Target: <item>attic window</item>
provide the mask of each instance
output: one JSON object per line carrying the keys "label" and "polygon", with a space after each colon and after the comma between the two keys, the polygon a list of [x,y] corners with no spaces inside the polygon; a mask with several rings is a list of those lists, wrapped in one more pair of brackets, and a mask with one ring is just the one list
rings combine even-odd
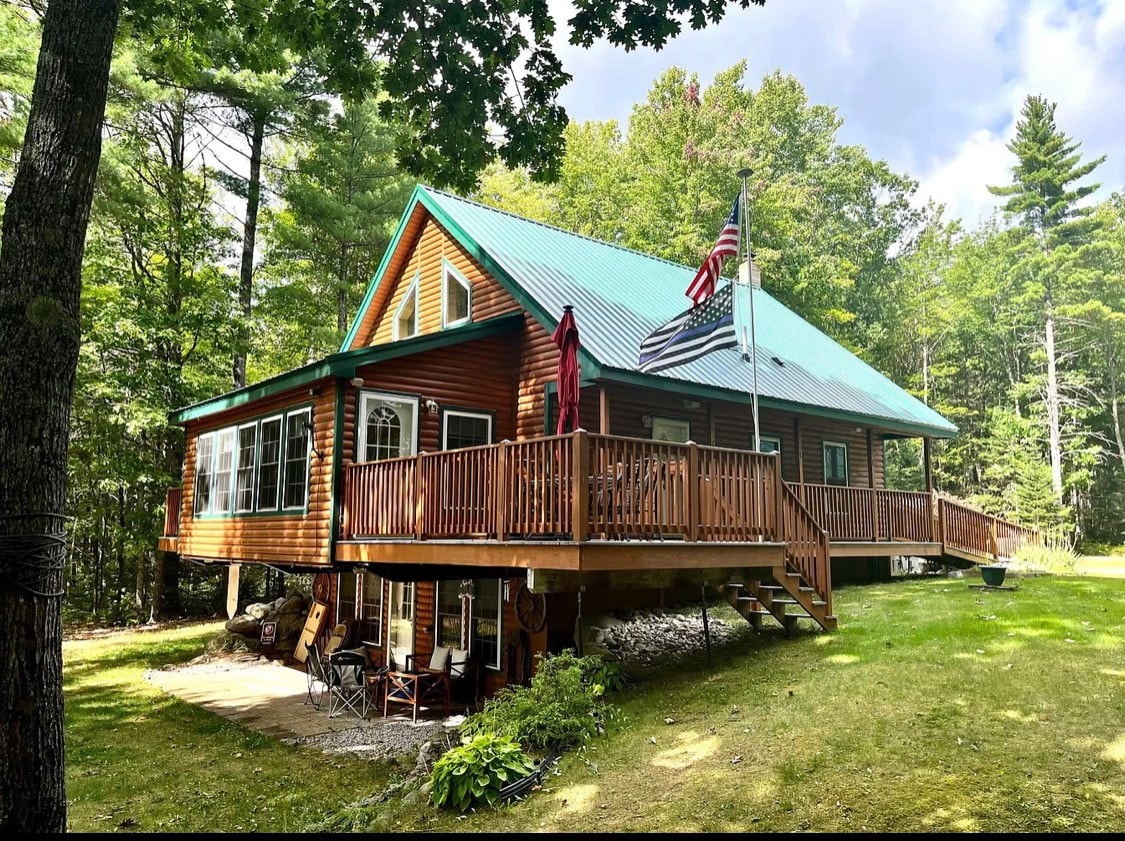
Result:
{"label": "attic window", "polygon": [[443,265],[442,310],[442,327],[450,327],[462,325],[471,321],[471,284],[460,272],[446,261]]}
{"label": "attic window", "polygon": [[785,362],[780,358],[776,356],[770,357],[774,363],[781,367],[785,367]]}
{"label": "attic window", "polygon": [[409,338],[417,335],[419,326],[418,301],[419,271],[414,277],[395,313],[393,328],[393,338],[397,340]]}

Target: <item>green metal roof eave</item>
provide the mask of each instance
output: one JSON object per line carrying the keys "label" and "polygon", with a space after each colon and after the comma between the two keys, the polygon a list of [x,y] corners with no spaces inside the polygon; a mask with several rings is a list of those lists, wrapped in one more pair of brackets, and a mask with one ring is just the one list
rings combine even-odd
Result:
{"label": "green metal roof eave", "polygon": [[[765,407],[839,420],[875,425],[882,429],[904,433],[911,436],[924,436],[936,438],[952,438],[957,435],[958,429],[951,424],[951,429],[910,422],[897,419],[836,409],[770,397],[759,397],[759,404]],[[731,390],[723,387],[649,375],[639,372],[603,367],[599,375],[601,379],[683,394],[738,403],[751,403],[751,395],[747,392]]]}
{"label": "green metal roof eave", "polygon": [[477,339],[498,335],[515,330],[524,320],[521,312],[513,312],[482,321],[418,337],[334,354],[322,360],[276,376],[250,386],[178,409],[169,414],[170,423],[178,425],[215,414],[331,376],[351,378],[358,367]]}
{"label": "green metal roof eave", "polygon": [[423,192],[422,184],[417,184],[407,204],[407,208],[392,239],[384,253],[380,263],[370,283],[351,326],[342,344],[339,352],[343,353],[349,351],[358,333],[359,328],[366,313],[384,279],[384,274],[390,261],[396,250],[408,224],[419,195]]}

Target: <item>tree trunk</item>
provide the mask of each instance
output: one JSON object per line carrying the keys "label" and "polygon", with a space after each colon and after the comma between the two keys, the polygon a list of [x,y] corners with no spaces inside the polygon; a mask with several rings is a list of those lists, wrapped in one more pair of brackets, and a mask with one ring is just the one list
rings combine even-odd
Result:
{"label": "tree trunk", "polygon": [[241,338],[241,346],[234,359],[233,376],[235,389],[246,386],[247,355],[250,343],[250,327],[249,320],[252,314],[252,301],[255,246],[260,194],[261,160],[265,127],[265,119],[263,115],[254,114],[250,140],[251,148],[246,210],[240,270],[239,295],[241,312],[244,322]]}
{"label": "tree trunk", "polygon": [[[12,541],[60,531],[65,505],[70,410],[80,341],[79,306],[83,249],[97,171],[113,41],[119,9],[117,0],[50,0],[43,19],[42,38],[24,144],[3,219],[0,262],[0,388],[5,410],[0,415],[0,544],[0,566],[22,553]],[[41,595],[62,590],[61,569],[45,569],[33,580],[16,567],[0,574],[0,801],[0,828],[9,832],[60,832],[66,829],[61,642],[61,598]],[[65,564],[65,545],[56,552]]]}
{"label": "tree trunk", "polygon": [[337,304],[338,308],[337,317],[337,328],[341,335],[345,334],[348,328],[348,314],[347,310],[348,296],[348,270],[347,257],[348,247],[344,243],[341,248],[338,271]]}
{"label": "tree trunk", "polygon": [[1047,382],[1046,409],[1048,426],[1049,452],[1053,491],[1058,502],[1062,504],[1063,494],[1061,440],[1061,418],[1055,335],[1055,320],[1052,295],[1049,291],[1045,299],[1045,347],[1047,363]]}
{"label": "tree trunk", "polygon": [[1108,376],[1111,398],[1111,409],[1116,445],[1117,443],[1118,455],[1124,471],[1125,469],[1125,435],[1123,437],[1119,395],[1117,385],[1117,359],[1115,353],[1111,351],[1107,358]]}

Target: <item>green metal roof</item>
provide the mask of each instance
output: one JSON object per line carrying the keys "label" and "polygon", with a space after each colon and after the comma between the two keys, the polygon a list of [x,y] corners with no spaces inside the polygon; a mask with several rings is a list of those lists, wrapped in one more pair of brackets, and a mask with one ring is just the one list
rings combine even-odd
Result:
{"label": "green metal roof", "polygon": [[[643,374],[637,370],[638,347],[645,335],[689,306],[684,291],[697,269],[582,236],[447,194],[419,186],[403,217],[403,226],[419,201],[548,329],[553,329],[566,304],[574,305],[583,347],[584,375],[696,395],[749,402],[752,369],[737,350],[724,350],[662,374]],[[954,425],[761,289],[754,291],[759,392],[762,405],[807,412],[847,420],[866,421],[893,431],[947,437],[957,433]],[[740,290],[738,319],[741,327],[748,323],[747,290]],[[357,318],[357,325],[381,278],[377,275]],[[344,346],[354,339],[354,327]]]}
{"label": "green metal roof", "polygon": [[267,396],[312,383],[329,376],[352,378],[358,367],[472,340],[510,332],[523,325],[523,316],[519,313],[509,313],[488,320],[396,342],[336,353],[321,360],[240,389],[172,411],[169,416],[171,424],[180,424],[230,409]]}

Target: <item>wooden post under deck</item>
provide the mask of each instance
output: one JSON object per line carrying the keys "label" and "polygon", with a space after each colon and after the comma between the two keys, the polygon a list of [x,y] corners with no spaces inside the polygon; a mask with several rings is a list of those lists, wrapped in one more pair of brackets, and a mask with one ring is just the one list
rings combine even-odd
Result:
{"label": "wooden post under deck", "polygon": [[605,384],[599,384],[599,430],[601,435],[607,435],[611,433],[610,427],[609,404],[609,400],[607,390]]}
{"label": "wooden post under deck", "polygon": [[231,563],[228,565],[227,580],[226,609],[229,619],[233,619],[238,610],[238,604],[240,573],[240,563]]}
{"label": "wooden post under deck", "polygon": [[874,459],[873,436],[872,431],[869,427],[866,431],[866,440],[867,460],[869,479],[869,486],[871,490],[872,518],[872,540],[876,542],[880,539],[878,493],[876,488]]}

